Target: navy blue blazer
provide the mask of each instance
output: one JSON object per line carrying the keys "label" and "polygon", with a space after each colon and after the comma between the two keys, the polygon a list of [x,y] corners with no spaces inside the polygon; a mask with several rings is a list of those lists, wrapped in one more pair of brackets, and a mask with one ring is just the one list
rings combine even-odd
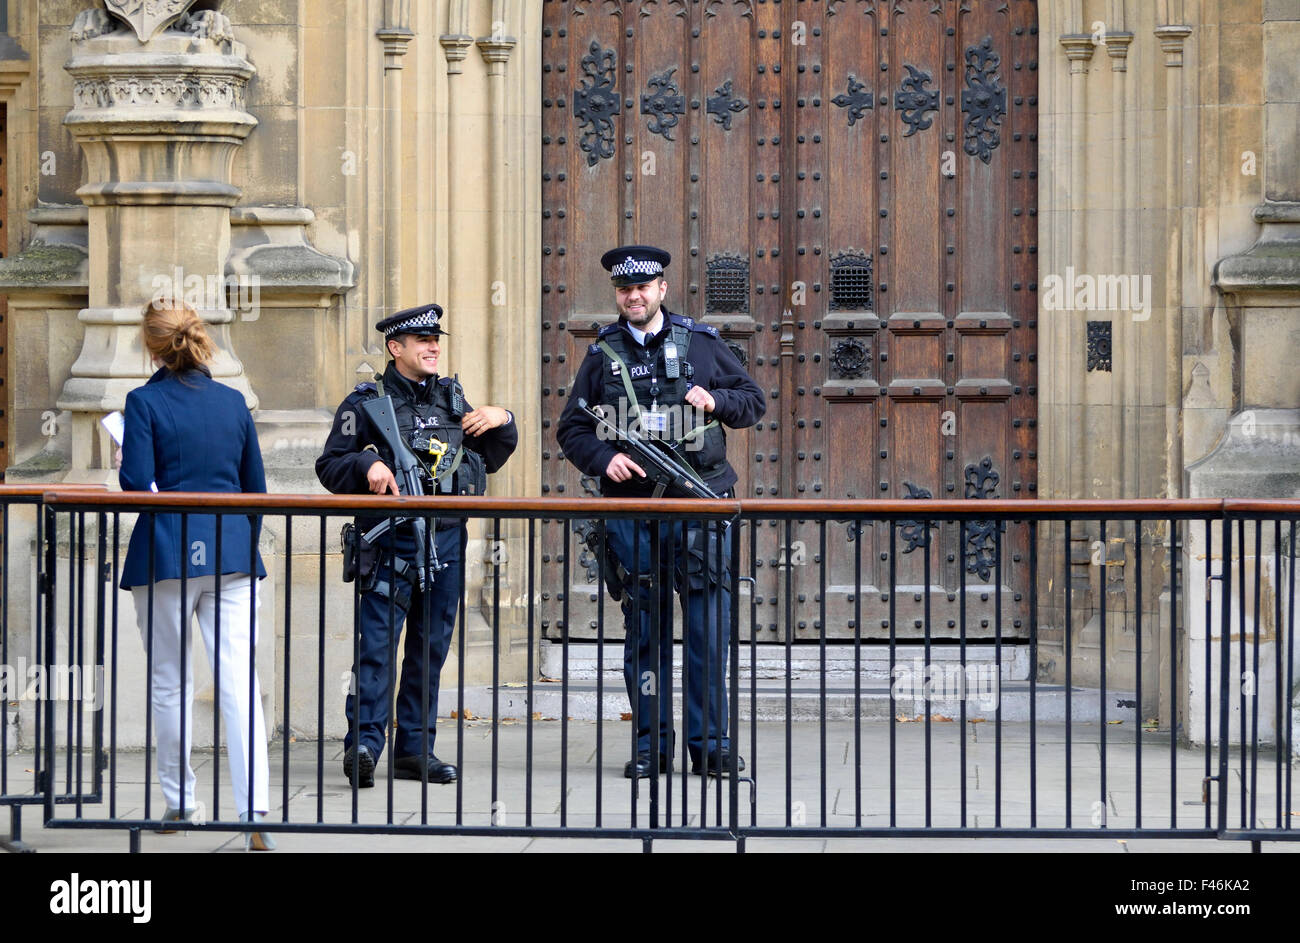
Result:
{"label": "navy blue blazer", "polygon": [[[264,468],[254,422],[240,392],[213,380],[205,368],[177,375],[162,367],[141,387],[129,392],[125,402],[123,460],[119,475],[122,491],[148,491],[155,481],[159,492],[176,491],[237,493],[266,491]],[[181,548],[181,517],[174,514],[154,514],[154,581],[181,578],[181,560],[188,561],[188,577],[250,572],[250,517],[242,514],[189,515],[186,534],[187,548]],[[149,515],[141,514],[131,536],[119,586],[124,589],[149,583]],[[255,546],[253,565],[259,579],[267,575]],[[218,517],[221,521],[221,560],[217,560],[216,530]],[[259,516],[253,524],[255,542],[260,533]]]}

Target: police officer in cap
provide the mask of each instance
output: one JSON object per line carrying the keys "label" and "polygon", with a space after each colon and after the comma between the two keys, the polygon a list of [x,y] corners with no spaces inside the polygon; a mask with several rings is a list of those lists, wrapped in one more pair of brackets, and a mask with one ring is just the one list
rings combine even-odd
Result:
{"label": "police officer in cap", "polygon": [[[604,405],[606,416],[669,444],[717,493],[730,495],[738,476],[727,461],[724,427],[747,428],[765,414],[764,394],[714,328],[670,312],[663,304],[668,287],[662,273],[671,260],[668,252],[651,246],[624,246],[605,253],[600,262],[611,274],[619,320],[603,328],[580,366],[556,434],[564,455],[586,475],[600,476],[603,496],[644,497],[652,495],[643,470],[612,441],[599,436],[593,420],[577,407],[578,400]],[[625,777],[650,777],[656,765],[664,772],[673,751],[672,697],[668,696],[672,657],[672,587],[678,589],[684,613],[687,745],[694,773],[725,774],[730,767],[725,681],[730,619],[729,544],[724,528],[697,523],[662,523],[659,566],[651,562],[651,527],[645,522],[612,519],[607,526],[607,543],[636,587],[622,596],[625,619],[625,680],[637,721],[637,759],[626,764]],[[654,745],[650,690],[660,687],[660,735]],[[658,633],[659,667],[651,665],[651,632]],[[658,588],[659,625],[652,626],[652,586]],[[718,572],[717,541],[723,545],[723,568]]]}
{"label": "police officer in cap", "polygon": [[[404,619],[407,630],[397,697],[393,766],[395,778],[447,783],[457,780],[457,768],[434,755],[439,677],[449,646],[461,593],[462,560],[468,534],[463,518],[439,518],[428,541],[440,567],[421,592],[416,571],[417,545],[412,522],[400,523],[377,540],[377,546],[358,553],[360,661],[353,668],[354,688],[345,701],[349,728],[345,740],[344,774],[354,786],[370,788],[390,723],[390,662]],[[421,460],[424,494],[483,494],[487,474],[499,470],[517,446],[518,432],[510,411],[497,406],[469,407],[457,378],[438,377],[443,311],[437,304],[428,304],[399,312],[377,323],[392,359],[381,376],[357,386],[338,408],[327,444],[315,465],[318,479],[335,494],[399,494],[395,457],[359,407],[368,399],[391,395],[401,437]],[[362,517],[356,521],[355,540],[383,519]],[[427,660],[428,700],[421,705]]]}

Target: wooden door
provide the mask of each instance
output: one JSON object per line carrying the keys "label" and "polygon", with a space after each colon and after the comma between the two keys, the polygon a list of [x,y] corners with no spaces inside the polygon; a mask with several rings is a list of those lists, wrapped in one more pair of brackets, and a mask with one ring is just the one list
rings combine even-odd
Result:
{"label": "wooden door", "polygon": [[[547,0],[543,43],[543,491],[552,495],[595,492],[558,453],[553,429],[587,344],[616,311],[599,254],[620,243],[647,242],[670,250],[668,308],[715,325],[738,350],[768,397],[768,413],[754,429],[728,436],[741,496],[830,498],[1034,497],[1036,472],[1036,9],[1032,0],[706,0]],[[890,563],[898,586],[894,628],[900,637],[921,636],[927,554],[933,635],[955,635],[964,573],[969,637],[993,636],[1000,545],[1003,635],[1024,634],[1025,531],[968,523],[964,544],[955,526],[898,525],[890,557],[890,527],[827,526],[825,558],[815,523],[759,524],[756,560],[759,639],[784,639],[784,584],[790,582],[798,637],[817,638],[824,565],[828,637],[852,637],[856,590],[861,585],[865,637],[888,635]],[[542,586],[556,589],[542,607],[548,636],[559,630],[563,560],[585,562],[575,541],[566,555],[554,527]],[[593,587],[586,566],[573,565],[568,593],[570,634],[589,636]]]}

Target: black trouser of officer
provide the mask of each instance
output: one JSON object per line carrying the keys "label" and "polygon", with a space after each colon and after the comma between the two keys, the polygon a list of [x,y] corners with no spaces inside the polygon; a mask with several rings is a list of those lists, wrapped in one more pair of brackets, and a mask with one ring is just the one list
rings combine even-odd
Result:
{"label": "black trouser of officer", "polygon": [[[673,752],[672,656],[673,652],[673,590],[678,591],[684,613],[686,730],[688,751],[694,764],[701,764],[706,756],[728,748],[728,696],[725,682],[730,636],[730,525],[724,523],[609,520],[606,529],[608,544],[630,574],[639,576],[639,593],[626,593],[621,601],[625,619],[625,681],[637,728],[637,754],[650,756],[655,724],[652,696],[657,690],[659,709],[659,752]],[[652,648],[654,605],[653,586],[658,588],[658,668],[656,672]],[[660,538],[658,567],[652,559],[652,526],[658,526]],[[718,573],[717,540],[722,541],[722,570]]]}
{"label": "black trouser of officer", "polygon": [[[379,561],[373,589],[362,593],[359,604],[359,663],[352,666],[355,686],[346,699],[347,732],[344,745],[350,749],[357,737],[377,760],[383,750],[386,730],[390,727],[390,680],[392,661],[404,619],[406,634],[397,700],[397,730],[394,743],[395,758],[433,754],[440,675],[455,625],[463,575],[461,563],[467,538],[466,527],[462,524],[435,531],[432,542],[442,569],[432,575],[433,583],[420,592],[415,571],[416,543],[410,523],[397,526],[395,539],[385,535],[379,546]],[[409,567],[394,580],[391,563],[393,550]],[[428,703],[422,710],[421,699],[427,656]],[[382,592],[382,583],[399,587],[391,604],[388,593]]]}

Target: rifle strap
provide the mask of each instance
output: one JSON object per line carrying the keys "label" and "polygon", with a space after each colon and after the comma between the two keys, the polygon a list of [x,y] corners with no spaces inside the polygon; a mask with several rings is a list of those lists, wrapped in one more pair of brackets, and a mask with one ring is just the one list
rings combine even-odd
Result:
{"label": "rifle strap", "polygon": [[693,440],[709,430],[719,425],[718,420],[714,419],[704,425],[695,427],[678,439],[675,444],[679,445]]}
{"label": "rifle strap", "polygon": [[[600,348],[610,360],[617,364],[629,405],[629,409],[634,419],[640,419],[640,408],[626,364],[614,348],[606,341],[602,340],[599,344]],[[704,425],[694,428],[672,443],[674,447],[694,440],[719,424],[714,418]],[[689,344],[689,333],[675,325],[673,329],[674,342],[679,344],[683,359]],[[684,341],[678,341],[679,332],[686,335]]]}
{"label": "rifle strap", "polygon": [[382,377],[380,374],[376,374],[375,377],[376,390],[379,398],[381,398],[385,395]]}
{"label": "rifle strap", "polygon": [[607,341],[601,340],[599,345],[603,352],[618,366],[625,392],[629,402],[629,410],[634,419],[640,419],[640,408],[627,366],[621,357]]}

